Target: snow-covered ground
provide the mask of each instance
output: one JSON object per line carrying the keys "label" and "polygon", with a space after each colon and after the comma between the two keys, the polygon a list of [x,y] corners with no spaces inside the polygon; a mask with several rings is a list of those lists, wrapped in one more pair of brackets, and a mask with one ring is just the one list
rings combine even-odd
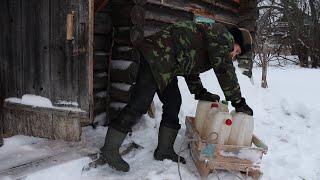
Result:
{"label": "snow-covered ground", "polygon": [[[270,67],[268,71],[268,89],[260,89],[261,68],[254,68],[254,85],[237,70],[242,92],[248,103],[254,110],[255,126],[255,134],[263,140],[269,147],[268,154],[263,158],[262,169],[264,173],[263,180],[320,180],[320,174],[320,98],[319,69],[306,69],[295,67],[288,67],[284,69]],[[170,179],[174,180],[179,179],[177,164],[167,160],[161,162],[153,160],[153,151],[157,144],[157,134],[161,116],[161,102],[155,97],[157,111],[156,118],[152,119],[145,115],[133,129],[133,134],[126,139],[125,144],[133,140],[145,148],[136,150],[123,157],[130,163],[131,169],[129,173],[119,173],[106,166],[97,168],[87,172],[81,173],[82,167],[89,161],[85,158],[29,175],[28,180],[48,179],[65,179],[69,180],[86,179],[150,179],[155,180]],[[184,141],[185,126],[184,122],[185,116],[194,116],[197,102],[189,92],[183,78],[179,78],[179,85],[183,98],[183,102],[179,116],[182,126],[175,144],[176,150],[187,147]],[[41,140],[34,138],[28,138],[20,136],[5,139],[5,146],[0,149],[0,167],[8,163],[8,156],[13,153],[20,153],[24,151],[37,151],[37,149],[30,149],[29,145]],[[106,128],[100,127],[94,131],[91,127],[84,128],[83,141],[89,142],[90,145],[98,147],[103,144]],[[187,158],[187,165],[181,165],[181,171],[182,179],[187,180],[199,179],[188,150],[185,150],[181,155]],[[210,91],[216,93],[223,97],[222,92],[212,71],[201,74],[202,83]],[[233,173],[221,172],[210,175],[208,179],[238,179]],[[45,152],[38,151],[40,155]]]}

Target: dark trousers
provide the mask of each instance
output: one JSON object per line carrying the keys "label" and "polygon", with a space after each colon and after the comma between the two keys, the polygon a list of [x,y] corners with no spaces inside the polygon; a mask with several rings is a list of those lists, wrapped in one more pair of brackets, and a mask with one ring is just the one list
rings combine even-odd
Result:
{"label": "dark trousers", "polygon": [[[136,83],[129,101],[127,105],[123,108],[118,116],[111,122],[110,126],[119,131],[126,133],[131,132],[132,127],[136,124],[138,119],[144,114],[146,113],[151,103],[156,92],[159,92],[156,82],[153,77],[152,72],[148,63],[143,59],[141,59],[137,78]],[[174,129],[180,129],[178,114],[179,113],[182,100],[178,85],[178,81],[176,76],[167,86],[162,94],[158,93],[159,98],[163,104],[163,111],[161,125]]]}

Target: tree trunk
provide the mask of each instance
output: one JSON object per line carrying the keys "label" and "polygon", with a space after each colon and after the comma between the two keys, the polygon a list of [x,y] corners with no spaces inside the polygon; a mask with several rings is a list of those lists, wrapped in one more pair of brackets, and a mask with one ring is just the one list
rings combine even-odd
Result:
{"label": "tree trunk", "polygon": [[260,57],[262,61],[262,80],[261,87],[264,88],[268,88],[267,77],[267,72],[268,62],[267,57],[265,52],[263,51],[262,57],[261,56],[261,54],[259,54]]}
{"label": "tree trunk", "polygon": [[311,13],[312,23],[310,27],[310,42],[311,60],[311,65],[314,69],[315,68],[319,67],[319,50],[317,46],[317,41],[319,41],[319,37],[318,32],[319,28],[317,28],[318,26],[318,22],[317,11],[315,5],[315,0],[310,0],[309,2],[310,10],[311,8]]}

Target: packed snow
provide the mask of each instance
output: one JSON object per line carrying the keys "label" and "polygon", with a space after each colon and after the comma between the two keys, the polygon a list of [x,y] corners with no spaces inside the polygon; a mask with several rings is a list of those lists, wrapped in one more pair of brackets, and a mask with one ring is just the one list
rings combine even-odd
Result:
{"label": "packed snow", "polygon": [[[268,67],[268,82],[269,88],[265,89],[260,87],[261,69],[256,67],[253,72],[254,76],[253,83],[237,69],[237,72],[243,95],[254,111],[255,127],[254,133],[268,145],[269,149],[268,154],[264,156],[261,163],[263,174],[262,180],[320,180],[320,125],[319,121],[320,111],[320,86],[319,81],[320,69],[306,69],[292,66],[284,68]],[[89,180],[104,179],[144,179],[161,180],[165,179],[176,180],[179,176],[177,164],[169,160],[157,161],[153,160],[153,152],[157,144],[158,129],[161,118],[161,104],[157,96],[155,97],[156,119],[151,119],[145,114],[133,129],[133,133],[125,139],[124,144],[134,141],[145,148],[134,150],[123,157],[131,165],[130,173],[121,173],[104,166],[85,172],[81,172],[81,167],[85,165],[87,161],[82,159],[36,173],[29,176],[27,180],[48,179],[56,179],[58,174],[60,179],[66,179],[70,180],[83,179]],[[182,128],[179,132],[175,146],[176,150],[188,148],[185,139],[185,116],[194,116],[197,102],[190,93],[183,78],[179,78],[179,85],[183,101],[179,116]],[[4,147],[0,148],[0,162],[6,156],[10,155],[10,150],[25,151],[24,147],[33,142],[22,136],[17,136],[6,139]],[[104,142],[104,138],[107,128],[99,127],[95,130],[90,127],[85,127],[82,137],[82,141],[87,141],[92,146],[101,147]],[[196,169],[192,161],[189,150],[185,150],[180,154],[187,158],[187,164],[179,166],[183,180],[192,180],[199,179]],[[210,91],[224,97],[212,70],[200,75],[204,86]],[[236,176],[246,177],[238,173],[219,172],[210,175],[208,179],[213,180],[221,179],[226,180],[240,179]]]}
{"label": "packed snow", "polygon": [[29,105],[39,107],[47,107],[52,108],[53,106],[51,101],[47,98],[30,94],[26,94],[21,97],[23,98],[18,98],[14,97],[8,98],[4,101],[9,102],[18,103],[20,104]]}

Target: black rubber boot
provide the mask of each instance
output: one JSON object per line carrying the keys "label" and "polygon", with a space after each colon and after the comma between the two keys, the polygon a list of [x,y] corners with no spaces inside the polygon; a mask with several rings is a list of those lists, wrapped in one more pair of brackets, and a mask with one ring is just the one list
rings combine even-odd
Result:
{"label": "black rubber boot", "polygon": [[97,162],[98,165],[103,165],[107,163],[110,167],[119,171],[126,172],[130,171],[130,167],[128,163],[124,161],[119,153],[119,149],[121,145],[126,137],[127,134],[116,130],[111,127],[109,127],[105,140],[105,142],[104,146],[100,149],[101,151],[101,155]]}
{"label": "black rubber boot", "polygon": [[[175,162],[178,162],[178,156],[175,152],[173,147],[175,140],[177,136],[178,130],[176,129],[169,128],[165,126],[161,125],[159,129],[158,140],[158,146],[155,151],[154,154],[154,158],[157,160],[161,161],[165,159],[169,159]],[[181,163],[185,164],[186,162],[184,158],[180,156],[180,163]]]}

